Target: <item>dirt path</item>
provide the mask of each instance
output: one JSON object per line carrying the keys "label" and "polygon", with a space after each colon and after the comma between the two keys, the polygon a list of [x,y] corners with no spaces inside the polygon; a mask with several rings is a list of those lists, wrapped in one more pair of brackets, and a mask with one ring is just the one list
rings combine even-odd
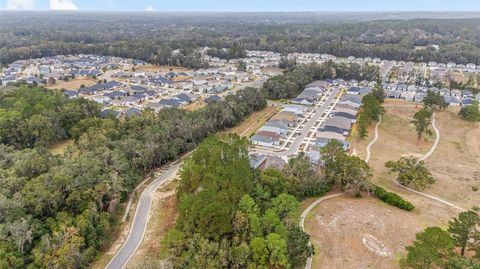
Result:
{"label": "dirt path", "polygon": [[429,151],[421,158],[418,160],[422,161],[426,159],[431,156],[436,149],[440,140],[440,133],[435,123],[435,111],[432,116],[432,126],[436,134],[435,142],[434,143]]}
{"label": "dirt path", "polygon": [[373,140],[368,144],[367,149],[367,155],[365,159],[365,162],[368,163],[370,159],[371,155],[371,147],[375,144],[378,139],[378,128],[382,120],[381,116],[378,122],[375,127],[375,135]]}
{"label": "dirt path", "polygon": [[[408,187],[402,185],[395,181],[395,184],[400,187],[409,191],[417,194],[446,205],[460,211],[467,211],[460,207],[455,205],[450,202],[438,197],[421,192],[415,190]],[[433,113],[432,118],[432,126],[436,133],[436,138],[434,143],[428,152],[418,160],[424,160],[431,156],[434,152],[437,147],[440,140],[440,132],[435,123],[435,113]],[[381,122],[381,119],[377,124],[375,130],[375,137],[372,141],[367,147],[367,156],[365,160],[367,163],[370,159],[371,154],[370,150],[371,146],[378,140],[378,128]]]}

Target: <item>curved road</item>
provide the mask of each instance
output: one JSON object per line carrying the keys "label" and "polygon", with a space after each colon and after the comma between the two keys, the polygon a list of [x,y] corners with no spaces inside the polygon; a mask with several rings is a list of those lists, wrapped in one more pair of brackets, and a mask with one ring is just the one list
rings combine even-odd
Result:
{"label": "curved road", "polygon": [[165,171],[151,183],[146,188],[142,193],[139,199],[135,213],[127,239],[106,267],[106,269],[121,269],[125,267],[142,242],[146,229],[154,192],[167,180],[176,176],[181,163],[179,161],[178,163],[170,165]]}

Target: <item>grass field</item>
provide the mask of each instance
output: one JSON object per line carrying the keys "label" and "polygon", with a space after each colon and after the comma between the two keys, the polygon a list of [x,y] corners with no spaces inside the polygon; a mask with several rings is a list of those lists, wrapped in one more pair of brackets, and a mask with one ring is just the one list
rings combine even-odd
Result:
{"label": "grass field", "polygon": [[235,127],[228,130],[225,132],[232,133],[236,133],[241,136],[245,137],[249,137],[252,135],[261,127],[273,116],[281,110],[281,106],[269,106],[259,111],[255,112],[251,115],[245,120],[241,123]]}
{"label": "grass field", "polygon": [[[383,163],[389,160],[395,160],[403,156],[413,155],[419,157],[424,155],[432,146],[434,137],[430,137],[417,143],[414,127],[409,123],[414,113],[420,109],[420,105],[398,100],[387,100],[385,103],[386,113],[379,128],[379,139],[371,149],[372,156],[369,163],[374,173],[373,181],[400,195],[415,205],[415,210],[411,212],[403,211],[371,198],[356,199],[343,197],[325,201],[314,210],[306,220],[306,231],[312,235],[312,240],[316,247],[313,268],[398,268],[398,257],[404,253],[404,247],[409,245],[417,232],[429,226],[445,226],[450,218],[457,215],[458,211],[445,205],[398,187],[393,182],[395,175],[389,174]],[[440,142],[436,150],[425,162],[438,182],[425,191],[462,207],[469,208],[474,204],[480,204],[479,193],[474,194],[470,188],[475,185],[480,186],[480,128],[459,118],[457,109],[450,108],[436,113],[437,126],[440,131]],[[353,152],[363,159],[366,155],[366,147],[374,137],[374,123],[369,129],[369,136],[364,140],[353,139]]]}
{"label": "grass field", "polygon": [[50,89],[59,89],[76,90],[80,88],[82,84],[86,87],[87,87],[91,86],[97,83],[97,81],[91,78],[76,78],[66,81],[59,80],[54,84],[47,84],[46,87]]}
{"label": "grass field", "polygon": [[436,179],[436,183],[425,192],[448,200],[453,203],[464,208],[470,209],[474,205],[480,206],[480,192],[473,193],[472,187],[480,187],[480,126],[461,120],[458,115],[458,108],[450,108],[446,111],[436,113],[436,124],[440,132],[440,142],[435,152],[426,161],[426,163]]}

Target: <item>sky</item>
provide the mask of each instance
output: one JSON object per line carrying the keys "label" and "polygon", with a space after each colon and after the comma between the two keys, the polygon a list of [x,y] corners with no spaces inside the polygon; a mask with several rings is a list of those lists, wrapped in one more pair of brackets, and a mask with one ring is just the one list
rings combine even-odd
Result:
{"label": "sky", "polygon": [[480,0],[0,0],[0,8],[11,10],[91,10],[114,11],[248,11],[252,12],[259,11],[374,11],[480,11]]}

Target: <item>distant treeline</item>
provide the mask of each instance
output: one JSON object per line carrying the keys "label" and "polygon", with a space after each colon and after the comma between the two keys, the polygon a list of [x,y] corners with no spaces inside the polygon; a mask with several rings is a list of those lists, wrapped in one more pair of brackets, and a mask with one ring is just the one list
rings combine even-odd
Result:
{"label": "distant treeline", "polygon": [[[237,48],[256,50],[267,50],[284,53],[296,52],[319,53],[329,53],[337,56],[374,57],[393,60],[453,62],[466,64],[470,62],[480,65],[480,32],[478,28],[480,19],[431,19],[389,20],[353,23],[300,23],[296,22],[279,24],[256,20],[243,19],[237,16],[232,17],[219,15],[192,15],[187,17],[173,14],[168,15],[122,14],[67,13],[13,13],[5,12],[0,27],[0,63],[5,64],[16,60],[63,54],[90,53],[136,58],[159,64],[181,65],[198,69],[205,66],[195,51],[196,48],[207,46],[213,49],[209,53],[223,58],[240,57],[243,53],[226,53],[218,49],[225,48]],[[429,45],[440,45],[438,52]],[[180,53],[172,55],[172,50],[181,49]]]}

